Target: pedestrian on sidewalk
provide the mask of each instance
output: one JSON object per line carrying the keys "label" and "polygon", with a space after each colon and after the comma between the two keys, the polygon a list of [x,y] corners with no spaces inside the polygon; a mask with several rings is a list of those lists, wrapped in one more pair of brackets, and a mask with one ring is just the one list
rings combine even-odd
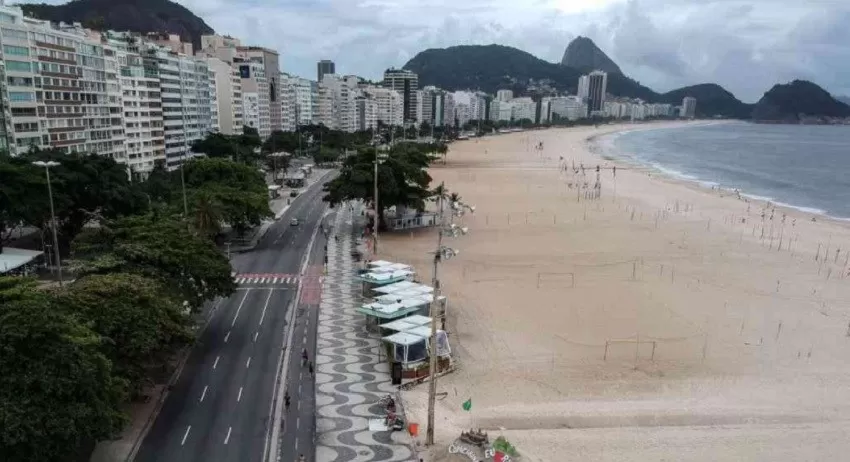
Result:
{"label": "pedestrian on sidewalk", "polygon": [[310,376],[312,377],[314,373],[314,366],[311,360],[309,363],[308,361],[308,367]]}

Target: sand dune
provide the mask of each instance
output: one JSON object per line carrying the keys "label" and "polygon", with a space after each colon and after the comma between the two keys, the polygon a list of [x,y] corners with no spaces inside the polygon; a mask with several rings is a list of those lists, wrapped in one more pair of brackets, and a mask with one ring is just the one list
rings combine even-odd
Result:
{"label": "sand dune", "polygon": [[[850,230],[842,223],[817,220],[796,211],[778,209],[761,217],[764,204],[739,199],[735,194],[697,187],[625,164],[615,166],[587,149],[586,138],[635,126],[608,126],[527,132],[453,143],[446,165],[435,165],[431,175],[478,208],[475,215],[462,218],[471,234],[450,242],[462,255],[441,265],[443,287],[451,299],[448,327],[460,370],[442,379],[438,387],[449,395],[437,403],[437,444],[429,460],[444,460],[446,446],[465,427],[478,426],[506,434],[528,460],[840,460],[850,448],[848,413],[850,402],[850,279],[845,279]],[[424,280],[430,280],[429,255],[436,241],[433,231],[382,235],[381,258],[415,264]],[[424,425],[427,385],[404,393],[410,419]],[[600,165],[601,197],[594,199],[579,185],[596,183],[595,165]],[[560,167],[585,165],[584,178]],[[473,412],[462,412],[460,403],[472,397]]]}

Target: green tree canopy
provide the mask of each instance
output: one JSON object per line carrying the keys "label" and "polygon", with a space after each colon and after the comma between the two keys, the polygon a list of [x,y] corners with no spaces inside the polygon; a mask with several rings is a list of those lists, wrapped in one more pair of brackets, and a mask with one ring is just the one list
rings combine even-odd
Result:
{"label": "green tree canopy", "polygon": [[[139,186],[130,182],[126,168],[105,155],[67,154],[57,150],[35,150],[15,158],[0,157],[0,207],[0,219],[15,224],[16,220],[36,227],[46,227],[50,220],[49,198],[46,182],[44,168],[32,165],[32,161],[55,161],[61,164],[50,169],[51,180],[56,216],[59,224],[60,238],[63,242],[70,242],[95,215],[111,218],[141,213],[147,208],[147,200]],[[8,209],[4,203],[11,203]]]}
{"label": "green tree canopy", "polygon": [[299,132],[287,132],[276,130],[271,133],[269,137],[262,143],[262,152],[265,153],[281,152],[296,153],[301,148],[306,147],[306,142]]}
{"label": "green tree canopy", "polygon": [[218,133],[209,133],[205,138],[195,141],[192,145],[191,150],[196,153],[204,154],[208,157],[213,158],[222,158],[244,163],[251,164],[255,163],[259,158],[254,149],[260,145],[253,136],[247,135],[230,136]]}
{"label": "green tree canopy", "polygon": [[3,426],[0,432],[0,460],[12,462],[61,461],[71,458],[84,442],[106,439],[119,430],[125,421],[120,407],[125,397],[123,381],[113,376],[111,363],[99,350],[101,343],[97,335],[56,306],[49,295],[34,288],[32,284],[19,278],[0,277],[0,404],[0,420]]}
{"label": "green tree canopy", "polygon": [[[432,195],[428,188],[431,178],[426,169],[431,159],[426,145],[419,145],[415,143],[404,143],[395,146],[379,164],[378,174],[379,204],[379,215],[383,224],[384,209],[391,206],[402,206],[423,210],[427,199]],[[323,199],[333,206],[346,200],[361,199],[371,202],[374,198],[374,164],[376,153],[374,148],[358,150],[356,155],[348,157],[344,162],[339,175],[325,185],[324,189],[326,193]]]}
{"label": "green tree canopy", "polygon": [[91,329],[102,337],[100,350],[114,365],[114,372],[126,381],[135,393],[148,383],[152,372],[166,362],[177,350],[190,343],[193,337],[190,317],[179,302],[156,280],[136,274],[122,273],[90,275],[77,280],[58,297],[59,304],[67,313],[87,321]]}
{"label": "green tree canopy", "polygon": [[98,228],[88,230],[79,236],[73,245],[79,271],[82,276],[93,274],[107,274],[121,272],[138,274],[156,279],[173,295],[180,300],[187,300],[193,309],[199,308],[203,302],[218,296],[229,297],[235,290],[229,262],[212,242],[189,231],[183,223],[168,218],[155,219],[150,216],[139,216],[105,222]]}

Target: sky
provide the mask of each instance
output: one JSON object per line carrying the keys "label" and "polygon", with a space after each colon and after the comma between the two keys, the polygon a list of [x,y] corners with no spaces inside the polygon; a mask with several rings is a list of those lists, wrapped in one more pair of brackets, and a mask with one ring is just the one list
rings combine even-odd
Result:
{"label": "sky", "polygon": [[[401,66],[423,49],[465,44],[498,44],[516,47],[551,62],[559,62],[569,41],[578,35],[588,36],[619,65],[625,74],[660,92],[688,85],[710,82],[720,84],[746,102],[754,102],[773,85],[798,78],[811,80],[836,95],[850,95],[850,0],[409,0],[176,0],[206,21],[216,32],[241,38],[242,43],[276,48],[281,54],[282,71],[315,79],[318,59],[335,60],[337,72],[379,80],[385,68]],[[61,0],[45,0],[49,3],[65,3]]]}

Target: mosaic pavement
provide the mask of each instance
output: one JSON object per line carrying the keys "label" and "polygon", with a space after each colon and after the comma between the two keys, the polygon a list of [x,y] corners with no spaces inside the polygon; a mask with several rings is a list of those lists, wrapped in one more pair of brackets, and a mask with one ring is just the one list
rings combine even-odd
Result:
{"label": "mosaic pavement", "polygon": [[352,217],[360,215],[359,209],[351,210],[347,207],[338,207],[335,226],[339,241],[330,238],[328,245],[328,273],[324,281],[320,308],[316,360],[317,367],[316,382],[317,429],[316,462],[383,461],[410,461],[414,457],[409,445],[410,439],[406,432],[372,432],[368,430],[368,419],[383,417],[383,410],[379,402],[382,396],[397,392],[390,382],[389,365],[378,357],[379,339],[365,330],[365,318],[354,311],[359,302],[359,284],[353,279],[358,265],[350,255],[355,246],[352,230]]}

